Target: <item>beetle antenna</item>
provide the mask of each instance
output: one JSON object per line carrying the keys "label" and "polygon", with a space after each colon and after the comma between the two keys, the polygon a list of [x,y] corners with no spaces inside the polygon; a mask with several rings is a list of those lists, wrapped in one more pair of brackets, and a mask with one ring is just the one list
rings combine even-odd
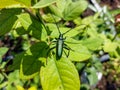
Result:
{"label": "beetle antenna", "polygon": [[73,29],[72,27],[71,29],[70,29],[63,33],[63,35],[67,33]]}
{"label": "beetle antenna", "polygon": [[60,30],[55,19],[53,15],[51,14],[52,17],[55,23],[58,30],[59,34],[61,34]]}

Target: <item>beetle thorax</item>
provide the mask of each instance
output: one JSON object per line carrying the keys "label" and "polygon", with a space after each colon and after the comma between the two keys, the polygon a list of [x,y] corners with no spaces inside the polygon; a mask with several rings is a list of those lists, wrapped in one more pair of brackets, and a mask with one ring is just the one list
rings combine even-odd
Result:
{"label": "beetle thorax", "polygon": [[59,37],[60,40],[63,40],[63,34],[60,34]]}

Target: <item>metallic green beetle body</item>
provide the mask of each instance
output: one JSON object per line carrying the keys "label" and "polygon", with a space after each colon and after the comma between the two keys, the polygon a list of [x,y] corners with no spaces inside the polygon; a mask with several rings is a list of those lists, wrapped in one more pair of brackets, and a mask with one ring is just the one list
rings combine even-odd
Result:
{"label": "metallic green beetle body", "polygon": [[56,59],[59,60],[62,56],[63,51],[64,39],[62,34],[60,34],[58,40],[57,38],[56,49]]}

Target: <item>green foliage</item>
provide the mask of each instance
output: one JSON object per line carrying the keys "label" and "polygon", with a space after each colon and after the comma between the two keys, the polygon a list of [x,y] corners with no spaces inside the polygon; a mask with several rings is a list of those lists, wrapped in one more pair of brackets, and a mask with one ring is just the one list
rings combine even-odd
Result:
{"label": "green foliage", "polygon": [[23,5],[19,5],[21,4],[15,0],[9,0],[11,1],[7,0],[0,0],[0,8],[8,8],[19,7],[23,7]]}
{"label": "green foliage", "polygon": [[69,48],[72,48],[72,51],[70,51],[69,59],[73,61],[83,61],[89,59],[91,56],[91,54],[86,47],[85,47],[81,44],[67,44],[71,47]]}
{"label": "green foliage", "polygon": [[19,16],[18,14],[18,19],[23,27],[24,27],[24,29],[34,37],[37,39],[44,40],[46,39],[47,35],[46,31],[41,23],[37,20],[32,17],[28,14],[20,14]]}
{"label": "green foliage", "polygon": [[[35,85],[38,87],[43,87],[39,89],[48,90],[80,90],[80,79],[79,72],[81,73],[83,68],[85,67],[84,72],[86,72],[88,76],[87,76],[90,85],[95,85],[98,81],[97,72],[102,71],[102,65],[99,60],[100,52],[108,53],[110,57],[109,59],[112,60],[116,59],[119,60],[120,58],[120,44],[119,37],[120,33],[118,31],[116,37],[114,37],[113,30],[114,24],[110,18],[108,12],[101,17],[101,13],[96,13],[95,15],[82,18],[80,16],[88,7],[88,2],[85,0],[27,0],[10,0],[12,1],[5,0],[1,0],[0,3],[0,39],[4,35],[11,35],[12,38],[20,37],[23,38],[22,47],[23,51],[18,53],[11,51],[15,57],[12,64],[7,66],[7,62],[2,62],[2,57],[8,50],[8,48],[2,47],[0,49],[0,73],[1,71],[0,78],[0,88],[5,88],[9,90],[15,90],[18,84],[22,87],[27,86],[29,87],[24,87],[27,89],[33,85],[32,80],[34,83],[40,83]],[[66,50],[63,46],[63,54],[60,60],[56,60],[56,42],[54,45],[55,38],[58,38],[60,34],[58,30],[58,26],[62,35],[63,34],[63,38],[67,38],[64,40],[64,44],[68,46],[70,50]],[[6,69],[9,71],[14,71],[6,75]],[[36,76],[40,75],[39,76],[40,80],[36,80]],[[71,30],[68,33],[64,34],[67,30]],[[108,17],[106,22],[103,18]],[[65,52],[70,54],[66,56]],[[111,24],[106,24],[107,21]],[[54,46],[55,48],[51,50]],[[7,77],[7,81],[3,82],[5,81]],[[24,81],[24,79],[27,80],[28,81]]]}
{"label": "green foliage", "polygon": [[68,21],[73,20],[78,17],[79,17],[80,14],[87,8],[88,4],[85,0],[83,1],[79,0],[74,2],[71,0],[59,0],[56,4],[56,6],[52,5],[49,6],[50,9],[52,13],[53,13],[58,16],[63,18],[63,19]]}
{"label": "green foliage", "polygon": [[79,16],[87,7],[88,3],[87,5],[87,2],[84,0],[85,1],[81,0],[80,1],[72,2],[66,4],[63,12],[63,16],[65,20],[73,20]]}
{"label": "green foliage", "polygon": [[105,42],[104,48],[103,48],[105,52],[113,52],[117,49],[118,45],[118,43],[112,42],[108,40]]}
{"label": "green foliage", "polygon": [[54,90],[52,89],[57,90],[78,90],[80,89],[80,85],[79,76],[75,67],[73,63],[67,59],[66,58],[62,58],[58,61],[57,62],[54,58],[52,59],[47,59],[49,60],[47,65],[46,67],[42,67],[40,72],[41,82],[42,85],[44,90]]}
{"label": "green foliage", "polygon": [[86,71],[88,75],[88,80],[89,78],[90,85],[93,85],[98,82],[97,73],[96,75],[96,70],[92,67],[88,69],[86,70],[88,71]]}
{"label": "green foliage", "polygon": [[25,5],[29,7],[31,6],[31,0],[14,0],[16,1],[23,4],[24,5]]}
{"label": "green foliage", "polygon": [[0,15],[1,19],[0,17],[0,35],[3,35],[7,33],[11,30],[15,23],[17,19],[17,16],[16,15],[20,14],[21,10],[22,9],[2,9]]}
{"label": "green foliage", "polygon": [[42,8],[50,5],[51,4],[56,2],[58,0],[42,0],[40,1],[36,4],[32,7],[34,8]]}
{"label": "green foliage", "polygon": [[[46,50],[47,46],[45,42],[39,42],[41,43],[37,43],[31,46],[29,50],[28,48],[28,50],[23,58],[21,62],[20,68],[20,72],[21,78],[24,78],[24,75],[28,77],[25,77],[25,79],[28,78],[30,78],[34,76],[35,75],[34,72],[35,73],[39,72],[41,65],[42,67],[42,62],[40,61],[44,60],[45,57],[46,59],[46,52],[47,54]],[[33,74],[34,74],[33,76],[32,74]]]}
{"label": "green foliage", "polygon": [[20,69],[20,65],[23,57],[24,57],[24,53],[19,53],[21,54],[18,54],[15,56],[13,64],[10,66],[9,67],[10,72],[11,71],[16,69]]}
{"label": "green foliage", "polygon": [[94,51],[95,50],[102,49],[100,48],[103,42],[103,39],[99,37],[94,38],[96,37],[93,38],[92,36],[91,38],[89,38],[85,40],[82,41],[83,46],[84,45],[89,49]]}
{"label": "green foliage", "polygon": [[16,83],[14,84],[17,85],[22,85],[22,83],[19,78],[19,71],[17,70],[13,72],[14,73],[9,74],[8,78],[9,78],[7,87],[5,88],[8,90],[13,89],[11,90],[16,90],[16,87],[14,86],[13,88],[12,83]]}
{"label": "green foliage", "polygon": [[0,62],[2,62],[2,57],[8,50],[9,49],[5,47],[1,47],[0,50]]}

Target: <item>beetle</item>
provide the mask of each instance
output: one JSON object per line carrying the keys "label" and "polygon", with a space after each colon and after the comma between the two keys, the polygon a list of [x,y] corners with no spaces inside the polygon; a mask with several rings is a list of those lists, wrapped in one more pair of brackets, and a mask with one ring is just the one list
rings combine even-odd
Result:
{"label": "beetle", "polygon": [[[51,13],[51,15],[53,18],[57,27],[59,33],[59,37],[58,38],[54,38],[57,40],[53,42],[56,42],[56,46],[52,47],[50,50],[54,49],[55,47],[56,49],[56,60],[59,60],[62,56],[63,52],[63,50],[65,54],[68,58],[69,54],[71,48],[69,47],[64,43],[66,38],[63,37],[65,34],[72,30],[73,29],[70,29],[67,31],[63,33],[61,33],[59,28],[56,22],[54,17],[52,15]],[[63,49],[64,47],[67,51],[68,49],[68,55]]]}
{"label": "beetle", "polygon": [[[56,38],[56,59],[59,60],[62,56],[63,50],[64,52],[68,58],[69,55],[70,47],[69,47],[64,43],[66,38],[63,37],[63,36],[65,33],[62,34],[60,33],[58,38]],[[68,50],[69,50],[67,55],[66,52],[62,49],[64,48]],[[72,29],[68,30],[67,32],[71,30]]]}

